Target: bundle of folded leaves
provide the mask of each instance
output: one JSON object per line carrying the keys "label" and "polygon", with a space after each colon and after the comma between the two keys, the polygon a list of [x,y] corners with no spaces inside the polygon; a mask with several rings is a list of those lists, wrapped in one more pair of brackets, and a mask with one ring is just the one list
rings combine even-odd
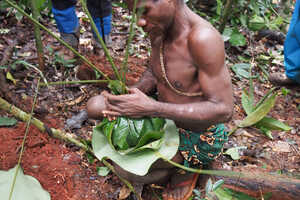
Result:
{"label": "bundle of folded leaves", "polygon": [[125,117],[118,117],[115,121],[110,121],[106,118],[97,126],[94,128],[93,135],[92,144],[94,152],[98,159],[109,158],[124,169],[130,172],[141,176],[146,174],[153,163],[162,156],[168,159],[170,159],[176,154],[179,143],[179,136],[175,125],[173,121],[159,118],[149,118],[133,119]]}

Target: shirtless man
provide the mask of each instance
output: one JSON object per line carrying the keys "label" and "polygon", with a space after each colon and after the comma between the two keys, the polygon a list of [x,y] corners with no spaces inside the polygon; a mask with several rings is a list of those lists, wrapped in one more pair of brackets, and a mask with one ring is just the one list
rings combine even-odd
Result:
{"label": "shirtless man", "polygon": [[[129,90],[129,94],[116,96],[106,92],[101,93],[106,99],[108,110],[102,112],[105,117],[124,116],[137,118],[146,116],[173,119],[180,131],[180,145],[178,153],[172,160],[185,165],[198,168],[207,166],[218,156],[227,137],[222,123],[231,120],[233,108],[233,99],[230,76],[225,64],[224,44],[221,36],[215,28],[209,23],[191,11],[182,0],[140,0],[136,8],[141,11],[137,24],[143,28],[150,36],[152,51],[150,66],[136,85]],[[171,186],[163,195],[165,199],[187,200],[191,195],[198,176],[194,174],[186,174],[184,178],[175,178],[179,176],[173,169],[173,167],[159,159],[151,168],[148,174],[142,177],[131,174],[117,167],[121,176],[133,182],[146,183],[165,183],[171,179]],[[157,88],[158,97],[157,101],[145,95]],[[90,101],[88,107],[93,108],[95,101]],[[93,116],[101,116],[101,113],[88,113]]]}

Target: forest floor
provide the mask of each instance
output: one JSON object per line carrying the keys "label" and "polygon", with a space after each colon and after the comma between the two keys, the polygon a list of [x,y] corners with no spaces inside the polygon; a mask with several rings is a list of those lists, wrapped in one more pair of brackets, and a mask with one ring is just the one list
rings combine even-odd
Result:
{"label": "forest floor", "polygon": [[[83,199],[90,200],[99,199],[103,200],[122,199],[130,199],[127,187],[112,172],[105,177],[97,175],[97,168],[104,165],[99,161],[91,158],[82,150],[73,145],[55,139],[31,125],[29,131],[21,164],[25,174],[35,177],[50,194],[52,200],[79,200]],[[252,127],[239,129],[231,136],[225,146],[224,151],[232,147],[247,147],[239,152],[241,157],[237,160],[233,160],[227,155],[222,155],[218,160],[222,169],[233,171],[255,171],[280,174],[300,174],[300,87],[283,90],[288,91],[286,95],[281,94],[277,97],[276,104],[268,115],[285,123],[293,128],[289,132],[273,131],[273,140],[269,139],[257,129]],[[91,139],[92,129],[99,121],[87,119],[80,128],[75,129],[67,125],[67,120],[76,115],[86,108],[86,103],[89,98],[99,93],[107,87],[103,84],[73,84],[43,87],[39,91],[34,116],[49,126],[72,133],[79,137],[87,140]],[[0,33],[0,61],[6,59],[5,64],[11,66],[16,61],[25,61],[36,66],[37,58],[32,25],[28,19],[23,19],[20,23],[12,16],[0,15],[0,30],[8,30]],[[238,56],[243,55],[247,52],[254,57],[258,57],[271,49],[279,53],[277,57],[282,56],[282,44],[270,44],[266,41],[255,39],[253,34],[244,35],[249,39],[248,46],[241,48],[230,47],[226,44],[227,60],[227,66],[231,71],[235,101],[234,114],[232,120],[226,124],[228,131],[232,130],[246,115],[242,107],[241,100],[243,88],[249,88],[249,80],[240,78],[229,68],[238,61]],[[17,63],[16,68],[10,68],[10,72],[16,81],[16,84],[9,80],[0,81],[2,91],[4,87],[6,92],[1,97],[30,114],[37,80],[39,73],[32,68]],[[94,79],[94,76],[85,64],[77,64],[73,67],[66,67],[59,63],[50,49],[58,51],[61,46],[50,36],[43,32],[42,37],[45,48],[46,67],[44,72],[45,78],[49,81],[59,81],[85,79]],[[0,170],[7,170],[14,167],[17,163],[21,145],[25,131],[26,123],[20,121],[13,127],[0,127]],[[127,79],[129,85],[135,83],[146,68],[149,55],[149,42],[144,37],[142,32],[138,31],[134,39],[132,51],[129,60],[129,71]],[[121,8],[115,8],[113,18],[114,23],[112,33],[113,46],[110,50],[117,65],[123,61],[125,49],[125,44],[128,34],[129,25],[127,12]],[[100,69],[112,77],[112,71],[109,63],[104,56],[94,54],[91,43],[92,36],[90,28],[83,15],[80,15],[81,31],[79,51]],[[272,87],[268,81],[264,79],[257,62],[252,72],[261,77],[254,79],[254,94],[257,101],[263,97]],[[162,188],[153,185],[145,187],[144,196],[159,196]],[[283,66],[282,62],[268,62],[268,71],[283,71]],[[54,21],[44,17],[42,23],[49,29],[58,34]],[[0,116],[12,117],[9,113],[0,110]],[[6,49],[12,48],[12,53]]]}

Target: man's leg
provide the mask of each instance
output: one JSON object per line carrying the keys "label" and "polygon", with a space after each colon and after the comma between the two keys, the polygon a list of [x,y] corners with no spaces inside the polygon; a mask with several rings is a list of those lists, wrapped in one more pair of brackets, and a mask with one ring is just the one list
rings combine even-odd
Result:
{"label": "man's leg", "polygon": [[[52,0],[52,6],[53,4],[52,12],[62,39],[71,46],[76,49],[78,49],[79,41],[79,25],[78,18],[77,18],[75,10],[76,0]],[[64,54],[65,59],[70,59],[74,58],[74,54],[70,51],[67,48],[63,47],[62,51],[59,53]]]}
{"label": "man's leg", "polygon": [[[110,0],[87,0],[87,4],[89,11],[91,14],[101,37],[102,37],[104,42],[105,42],[106,46],[111,46],[111,36],[110,38],[111,28],[112,6]],[[100,43],[95,33],[93,33],[94,37],[94,42],[97,48],[102,48]]]}
{"label": "man's leg", "polygon": [[275,85],[279,85],[283,86],[300,84],[300,21],[299,17],[300,13],[300,1],[297,1],[295,7],[295,8],[290,25],[286,38],[284,45],[284,58],[285,74],[278,73],[274,73],[270,75],[269,79],[271,83]]}

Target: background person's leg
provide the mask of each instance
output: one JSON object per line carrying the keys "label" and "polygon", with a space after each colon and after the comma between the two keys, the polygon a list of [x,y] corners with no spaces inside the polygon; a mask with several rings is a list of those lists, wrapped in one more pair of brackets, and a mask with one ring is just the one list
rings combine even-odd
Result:
{"label": "background person's leg", "polygon": [[52,12],[58,28],[62,39],[69,44],[74,48],[78,48],[79,40],[79,23],[75,10],[76,0],[52,0],[52,6],[53,4]]}
{"label": "background person's leg", "polygon": [[290,25],[289,30],[287,34],[284,46],[284,64],[287,77],[292,80],[300,84],[300,21],[299,17],[300,13],[300,1],[298,0],[296,3],[295,8]]}
{"label": "background person's leg", "polygon": [[[105,42],[107,46],[110,46],[111,44],[110,31],[111,33],[111,20],[112,14],[111,16],[112,8],[111,1],[109,0],[87,0],[87,4],[89,11],[91,14],[94,20],[101,37],[102,37]],[[101,46],[98,40],[96,39],[96,43],[97,47],[101,48]],[[96,36],[94,32],[94,38],[96,38]],[[103,38],[103,34],[104,34],[104,38]]]}

